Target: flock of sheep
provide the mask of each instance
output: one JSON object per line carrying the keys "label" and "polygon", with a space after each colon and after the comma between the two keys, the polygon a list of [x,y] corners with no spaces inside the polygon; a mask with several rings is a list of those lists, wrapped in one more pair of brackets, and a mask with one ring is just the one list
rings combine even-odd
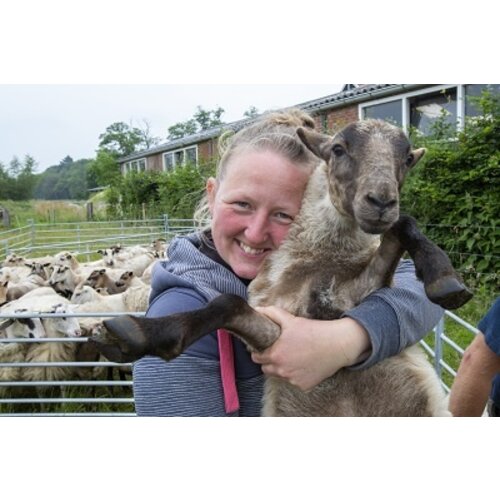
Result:
{"label": "flock of sheep", "polygon": [[[107,313],[128,312],[142,312],[146,310],[150,291],[151,270],[157,260],[165,257],[166,245],[165,240],[156,240],[150,245],[122,246],[118,245],[99,251],[103,258],[83,264],[70,252],[61,252],[54,256],[30,259],[11,254],[3,261],[0,270],[0,315],[0,339],[11,339],[0,343],[0,363],[31,363],[23,366],[0,366],[0,382],[15,381],[57,381],[77,379],[102,378],[104,369],[100,367],[80,368],[64,363],[79,361],[106,361],[86,342],[71,342],[49,341],[36,342],[14,341],[27,338],[40,339],[89,337],[100,329]],[[23,393],[18,387],[0,386],[0,397],[15,396]],[[47,390],[41,385],[36,387],[36,394],[42,398]],[[81,313],[85,315],[73,316]]]}

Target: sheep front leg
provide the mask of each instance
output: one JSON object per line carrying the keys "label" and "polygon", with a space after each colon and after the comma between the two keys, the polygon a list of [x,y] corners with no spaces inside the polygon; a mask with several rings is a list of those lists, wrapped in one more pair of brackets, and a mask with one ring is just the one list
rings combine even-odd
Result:
{"label": "sheep front leg", "polygon": [[467,302],[472,298],[472,294],[465,285],[455,270],[450,260],[445,252],[419,231],[416,221],[411,216],[401,215],[399,219],[390,230],[399,240],[405,250],[407,250],[414,262],[417,276],[423,283],[429,299],[446,309],[457,309]]}
{"label": "sheep front leg", "polygon": [[223,294],[212,301],[204,308],[157,318],[140,318],[127,315],[103,322],[107,332],[89,339],[102,354],[111,361],[123,363],[135,361],[147,355],[157,356],[167,360],[177,357],[192,343],[207,334],[221,328],[229,330],[255,350],[260,351],[271,345],[281,335],[279,326],[253,309],[241,298],[235,295]]}

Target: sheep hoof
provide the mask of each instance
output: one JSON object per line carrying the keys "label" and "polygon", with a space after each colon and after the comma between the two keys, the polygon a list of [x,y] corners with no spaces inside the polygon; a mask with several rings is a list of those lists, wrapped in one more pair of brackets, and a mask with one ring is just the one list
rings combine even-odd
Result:
{"label": "sheep hoof", "polygon": [[101,335],[90,337],[89,341],[95,346],[98,351],[111,361],[115,362],[124,363],[136,361],[146,355],[149,343],[145,335],[133,317],[129,316],[123,316],[108,320],[102,322],[108,332]]}
{"label": "sheep hoof", "polygon": [[124,363],[134,361],[134,359],[129,359],[127,355],[123,353],[118,345],[110,343],[107,343],[107,341],[101,338],[95,337],[89,337],[88,342],[96,348],[104,357],[110,361],[118,363]]}
{"label": "sheep hoof", "polygon": [[455,277],[451,276],[445,276],[426,286],[425,289],[427,295],[430,300],[444,308],[450,310],[457,309],[469,301],[473,295],[469,289]]}

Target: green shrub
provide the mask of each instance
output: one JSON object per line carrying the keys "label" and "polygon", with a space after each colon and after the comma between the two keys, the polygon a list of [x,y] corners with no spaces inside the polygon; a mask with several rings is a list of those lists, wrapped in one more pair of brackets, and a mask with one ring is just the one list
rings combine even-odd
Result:
{"label": "green shrub", "polygon": [[118,218],[122,217],[133,218],[140,218],[144,216],[151,218],[156,218],[166,214],[171,218],[192,219],[195,208],[204,192],[207,178],[215,174],[215,161],[209,161],[199,166],[187,165],[178,167],[168,173],[148,172],[136,173],[132,172],[116,180],[106,194],[106,200],[108,204],[108,216]]}
{"label": "green shrub", "polygon": [[484,93],[478,101],[483,115],[467,119],[465,130],[452,136],[449,126],[440,121],[435,125],[433,136],[414,138],[415,145],[427,147],[427,153],[409,177],[402,194],[402,206],[404,210],[415,216],[429,237],[448,252],[455,266],[465,274],[468,283],[473,287],[485,285],[493,292],[500,284],[500,235],[499,231],[500,213],[500,96]]}

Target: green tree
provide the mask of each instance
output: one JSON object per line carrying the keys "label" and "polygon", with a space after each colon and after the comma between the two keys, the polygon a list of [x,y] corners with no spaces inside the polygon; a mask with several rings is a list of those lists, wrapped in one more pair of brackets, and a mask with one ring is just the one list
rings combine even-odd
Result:
{"label": "green tree", "polygon": [[132,127],[123,122],[115,122],[106,128],[105,132],[99,135],[99,141],[98,149],[112,155],[117,157],[126,156],[131,154],[138,150],[143,141],[141,136],[141,132],[138,128]]}
{"label": "green tree", "polygon": [[18,200],[27,200],[32,198],[34,189],[37,181],[35,173],[36,162],[32,156],[26,155],[20,171],[17,177],[16,181],[18,192]]}
{"label": "green tree", "polygon": [[198,107],[192,118],[184,122],[179,122],[168,128],[168,140],[177,139],[203,131],[223,124],[221,117],[224,112],[225,112],[223,108],[219,107],[214,110],[206,110],[199,106]]}
{"label": "green tree", "polygon": [[5,166],[0,161],[0,200],[9,199],[9,194],[11,186],[11,179],[7,170]]}
{"label": "green tree", "polygon": [[244,112],[244,116],[247,118],[256,118],[260,113],[256,107],[254,106],[250,106],[249,109]]}
{"label": "green tree", "polygon": [[94,161],[89,165],[89,169],[87,177],[88,183],[97,186],[111,185],[119,180],[120,174],[118,159],[129,155],[158,143],[160,139],[152,136],[149,123],[144,121],[144,128],[133,127],[123,122],[116,122],[107,127],[104,133],[99,135],[99,140],[97,155]]}
{"label": "green tree", "polygon": [[121,175],[119,167],[118,158],[119,156],[115,153],[104,150],[98,150],[96,157],[89,165],[89,176],[98,186],[106,186],[116,184],[120,179]]}

